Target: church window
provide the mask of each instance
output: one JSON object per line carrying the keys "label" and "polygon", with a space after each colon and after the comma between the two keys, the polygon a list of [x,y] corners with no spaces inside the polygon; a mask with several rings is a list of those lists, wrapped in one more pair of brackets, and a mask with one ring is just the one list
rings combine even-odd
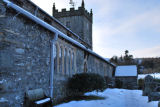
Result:
{"label": "church window", "polygon": [[60,48],[59,50],[59,44],[56,43],[56,54],[54,62],[55,66],[54,67],[56,73],[60,72],[59,71],[59,52]]}
{"label": "church window", "polygon": [[68,72],[71,77],[72,72],[71,74],[71,51],[69,51],[68,54]]}
{"label": "church window", "polygon": [[71,26],[70,25],[70,21],[68,21],[67,20],[66,25],[69,29]]}
{"label": "church window", "polygon": [[61,45],[59,52],[59,72],[62,73],[63,73],[63,47]]}
{"label": "church window", "polygon": [[67,71],[67,49],[65,47],[64,54],[64,72],[66,75]]}
{"label": "church window", "polygon": [[74,70],[74,53],[72,53],[72,72],[75,73]]}

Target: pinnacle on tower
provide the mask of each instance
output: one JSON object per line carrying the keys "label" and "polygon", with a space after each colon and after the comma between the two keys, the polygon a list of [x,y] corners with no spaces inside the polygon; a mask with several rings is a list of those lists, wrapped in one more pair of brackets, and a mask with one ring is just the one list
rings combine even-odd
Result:
{"label": "pinnacle on tower", "polygon": [[84,0],[82,0],[82,2],[81,6],[84,8],[85,7],[84,2]]}
{"label": "pinnacle on tower", "polygon": [[93,14],[93,12],[91,8],[90,13],[92,16]]}
{"label": "pinnacle on tower", "polygon": [[53,10],[55,10],[55,3],[53,3]]}
{"label": "pinnacle on tower", "polygon": [[53,7],[55,7],[55,1],[53,4]]}

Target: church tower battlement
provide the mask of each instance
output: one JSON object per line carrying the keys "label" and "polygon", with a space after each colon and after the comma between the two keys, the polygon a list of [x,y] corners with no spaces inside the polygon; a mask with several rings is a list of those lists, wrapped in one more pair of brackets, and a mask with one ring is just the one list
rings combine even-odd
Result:
{"label": "church tower battlement", "polygon": [[53,7],[53,16],[56,18],[63,24],[71,30],[78,35],[79,35],[80,38],[88,44],[91,46],[88,48],[92,49],[92,27],[93,17],[92,8],[90,12],[89,12],[85,9],[85,5],[84,0],[82,0],[82,3],[80,7],[79,6],[77,11],[74,7],[72,9],[71,7],[69,11],[66,10],[66,8],[62,9],[60,13],[58,10],[58,8],[57,10],[54,2]]}

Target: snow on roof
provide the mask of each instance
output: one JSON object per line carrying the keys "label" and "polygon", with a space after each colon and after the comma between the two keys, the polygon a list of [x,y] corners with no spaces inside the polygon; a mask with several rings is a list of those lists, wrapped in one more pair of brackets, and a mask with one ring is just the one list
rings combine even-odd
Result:
{"label": "snow on roof", "polygon": [[117,66],[116,69],[115,76],[137,76],[137,66],[135,65],[128,65],[126,66]]}
{"label": "snow on roof", "polygon": [[110,61],[110,58],[104,58],[108,61]]}

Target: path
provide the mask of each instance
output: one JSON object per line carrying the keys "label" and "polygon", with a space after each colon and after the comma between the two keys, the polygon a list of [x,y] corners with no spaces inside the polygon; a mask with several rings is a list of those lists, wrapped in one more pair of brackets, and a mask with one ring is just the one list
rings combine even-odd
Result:
{"label": "path", "polygon": [[144,96],[142,96],[142,91],[140,90],[134,90],[118,89],[108,89],[103,92],[99,92],[98,94],[95,92],[87,93],[87,95],[94,95],[103,96],[107,99],[103,100],[99,100],[87,101],[82,100],[84,101],[72,101],[68,103],[62,104],[55,107],[156,107],[158,106],[158,102],[157,101],[152,102],[148,102],[148,97]]}

